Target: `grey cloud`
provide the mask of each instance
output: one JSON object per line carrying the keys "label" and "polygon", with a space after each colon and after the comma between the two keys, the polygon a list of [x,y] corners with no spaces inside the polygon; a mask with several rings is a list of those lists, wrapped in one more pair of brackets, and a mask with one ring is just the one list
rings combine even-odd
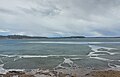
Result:
{"label": "grey cloud", "polygon": [[1,33],[10,32],[10,31],[6,29],[7,30],[1,29],[0,30]]}
{"label": "grey cloud", "polygon": [[[2,2],[5,5],[0,5],[0,22],[0,28],[10,29],[11,33],[22,34],[35,35],[54,36],[54,35],[57,36],[78,35],[95,36],[115,36],[113,35],[119,36],[120,24],[119,26],[120,20],[120,10],[119,12],[120,6],[120,0],[11,0],[10,4],[8,0],[1,0],[0,3]],[[15,16],[7,16],[8,13],[8,15],[11,14]],[[2,14],[5,13],[6,15]],[[12,4],[14,3],[15,5]]]}
{"label": "grey cloud", "polygon": [[39,16],[37,15],[47,16],[51,16],[58,15],[60,13],[60,9],[56,8],[44,9],[34,8],[32,7],[28,9],[29,8],[25,8],[19,7],[19,9],[27,14],[35,15]]}
{"label": "grey cloud", "polygon": [[0,13],[12,14],[13,15],[18,14],[18,13],[12,10],[6,9],[4,8],[0,8]]}

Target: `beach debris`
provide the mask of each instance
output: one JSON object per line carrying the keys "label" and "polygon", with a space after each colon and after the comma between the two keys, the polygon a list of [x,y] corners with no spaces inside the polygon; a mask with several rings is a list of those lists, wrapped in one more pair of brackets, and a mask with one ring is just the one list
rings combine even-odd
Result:
{"label": "beach debris", "polygon": [[0,77],[34,77],[34,75],[26,74],[25,72],[21,71],[10,71],[5,74],[0,74]]}

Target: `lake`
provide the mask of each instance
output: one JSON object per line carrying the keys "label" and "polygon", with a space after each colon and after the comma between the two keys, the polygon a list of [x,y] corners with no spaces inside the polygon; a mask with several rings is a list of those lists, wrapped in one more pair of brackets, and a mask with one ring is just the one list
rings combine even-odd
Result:
{"label": "lake", "polygon": [[40,68],[44,69],[61,68],[69,68],[75,65],[78,67],[85,68],[91,68],[98,69],[109,68],[120,67],[120,38],[75,38],[69,39],[65,38],[67,39],[32,39],[26,40],[28,39],[16,40],[0,40],[0,68],[3,69],[33,69]]}

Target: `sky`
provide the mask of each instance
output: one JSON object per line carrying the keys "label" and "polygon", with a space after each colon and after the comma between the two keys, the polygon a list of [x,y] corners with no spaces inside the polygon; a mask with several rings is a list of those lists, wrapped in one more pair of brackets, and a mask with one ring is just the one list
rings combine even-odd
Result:
{"label": "sky", "polygon": [[92,36],[96,37],[109,36],[120,36],[120,0],[0,0],[0,35],[9,35],[14,34],[21,35],[40,36],[56,37],[56,36],[60,37],[61,36]]}

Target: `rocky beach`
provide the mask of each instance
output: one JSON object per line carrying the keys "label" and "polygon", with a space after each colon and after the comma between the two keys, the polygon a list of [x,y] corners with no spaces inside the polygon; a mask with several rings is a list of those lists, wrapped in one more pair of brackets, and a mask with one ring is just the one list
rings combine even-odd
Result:
{"label": "rocky beach", "polygon": [[120,77],[120,71],[114,69],[112,70],[113,69],[100,70],[88,69],[78,68],[74,69],[76,68],[72,69],[58,69],[54,70],[56,69],[51,70],[47,69],[48,70],[36,69],[32,70],[28,72],[29,71],[14,71],[16,70],[12,71],[9,71],[3,74],[0,74],[0,77]]}

